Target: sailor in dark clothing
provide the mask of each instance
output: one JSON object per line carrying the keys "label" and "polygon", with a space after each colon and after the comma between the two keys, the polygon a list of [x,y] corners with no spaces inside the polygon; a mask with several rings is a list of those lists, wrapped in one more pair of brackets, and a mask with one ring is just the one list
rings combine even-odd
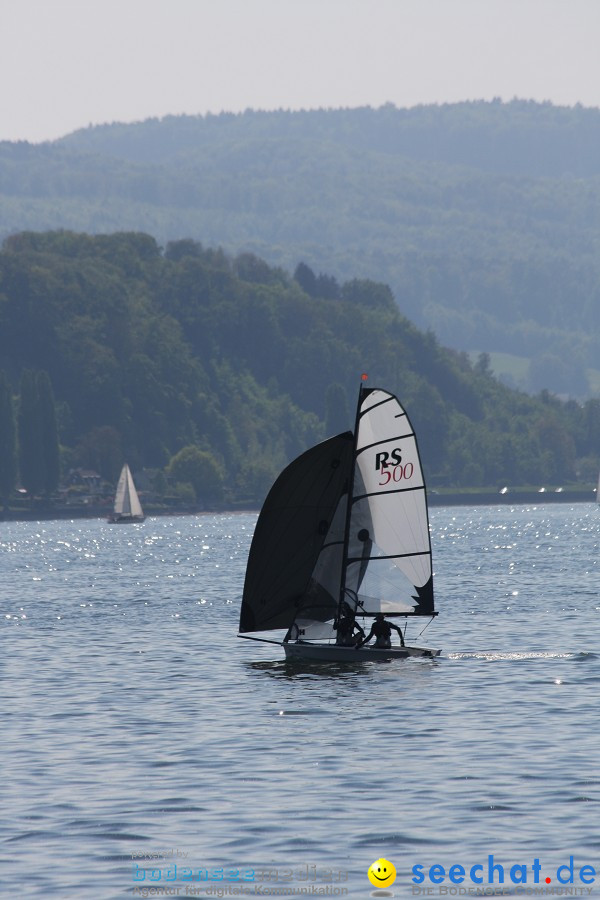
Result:
{"label": "sailor in dark clothing", "polygon": [[336,637],[336,644],[344,646],[349,646],[353,647],[358,645],[361,637],[364,639],[365,633],[361,626],[356,622],[352,613],[345,613],[337,620],[336,627],[337,636]]}
{"label": "sailor in dark clothing", "polygon": [[365,635],[364,631],[355,619],[355,611],[348,603],[344,601],[341,606],[340,617],[333,623],[336,630],[336,644],[343,646],[348,646],[355,647],[360,640],[359,635],[364,639]]}
{"label": "sailor in dark clothing", "polygon": [[400,638],[401,646],[405,647],[404,638],[401,630],[396,624],[386,621],[383,613],[377,613],[371,628],[369,635],[360,642],[357,647],[361,647],[368,642],[373,637],[375,637],[375,647],[386,649],[391,648],[391,633],[392,629],[397,631]]}

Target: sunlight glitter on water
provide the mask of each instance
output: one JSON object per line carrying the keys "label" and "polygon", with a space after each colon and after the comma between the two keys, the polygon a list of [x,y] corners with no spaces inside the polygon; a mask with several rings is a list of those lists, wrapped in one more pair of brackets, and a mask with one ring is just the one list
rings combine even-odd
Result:
{"label": "sunlight glitter on water", "polygon": [[245,560],[257,514],[150,519],[127,534],[100,521],[0,524],[3,701],[0,710],[6,777],[0,819],[3,876],[14,896],[110,898],[132,896],[132,853],[169,847],[185,849],[193,866],[319,866],[346,870],[350,897],[368,897],[367,867],[382,856],[397,866],[396,896],[409,896],[412,864],[474,862],[489,855],[511,864],[530,856],[561,865],[566,854],[591,863],[597,851],[599,686],[597,561],[600,542],[600,516],[583,504],[579,507],[432,509],[432,536],[439,616],[425,634],[444,650],[441,659],[354,666],[291,666],[282,657],[280,648],[236,639]]}

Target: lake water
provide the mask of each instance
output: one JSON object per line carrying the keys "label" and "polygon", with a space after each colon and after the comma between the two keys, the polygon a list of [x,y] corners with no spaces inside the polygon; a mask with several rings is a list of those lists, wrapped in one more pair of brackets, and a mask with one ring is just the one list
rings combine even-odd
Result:
{"label": "lake water", "polygon": [[[600,719],[599,598],[600,509],[586,503],[529,507],[436,507],[431,512],[438,617],[420,640],[444,648],[441,658],[355,665],[289,666],[278,647],[236,639],[246,557],[257,515],[245,514],[148,519],[142,526],[116,527],[97,520],[0,524],[1,672],[0,894],[7,897],[106,898],[149,896],[290,895],[370,897],[376,893],[366,874],[370,864],[381,857],[396,866],[397,878],[385,891],[398,897],[491,889],[517,895],[527,890],[555,891],[562,883],[581,891],[600,887]],[[414,639],[424,622],[408,627]]]}

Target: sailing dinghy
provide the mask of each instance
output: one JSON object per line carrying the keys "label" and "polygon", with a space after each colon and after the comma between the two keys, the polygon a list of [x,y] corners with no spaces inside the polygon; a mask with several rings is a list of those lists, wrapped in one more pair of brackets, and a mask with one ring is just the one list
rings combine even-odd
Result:
{"label": "sailing dinghy", "polygon": [[[282,644],[287,659],[357,662],[366,660],[438,656],[441,650],[422,646],[360,646],[347,630],[347,621],[360,619],[367,631],[375,617],[435,617],[431,549],[425,484],[415,435],[406,413],[395,396],[383,390],[368,388],[362,384],[359,393],[354,432],[342,433],[314,446],[292,462],[279,476],[267,496],[257,522],[248,560],[239,625],[240,637]],[[257,637],[255,633],[286,630],[280,641]]]}
{"label": "sailing dinghy", "polygon": [[142,508],[129,467],[126,463],[122,469],[117,487],[112,515],[109,516],[108,522],[114,524],[137,523],[144,522],[145,518]]}

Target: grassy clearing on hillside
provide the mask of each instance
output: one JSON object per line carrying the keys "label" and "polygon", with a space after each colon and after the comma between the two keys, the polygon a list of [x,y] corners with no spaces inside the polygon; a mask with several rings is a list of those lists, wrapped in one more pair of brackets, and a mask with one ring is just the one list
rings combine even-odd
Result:
{"label": "grassy clearing on hillside", "polygon": [[[490,367],[495,377],[515,388],[526,391],[531,392],[529,384],[529,372],[530,358],[502,352],[489,352]],[[587,368],[586,372],[588,379],[591,396],[600,395],[600,370],[593,368]],[[481,351],[469,351],[469,357],[474,364],[479,358]]]}

